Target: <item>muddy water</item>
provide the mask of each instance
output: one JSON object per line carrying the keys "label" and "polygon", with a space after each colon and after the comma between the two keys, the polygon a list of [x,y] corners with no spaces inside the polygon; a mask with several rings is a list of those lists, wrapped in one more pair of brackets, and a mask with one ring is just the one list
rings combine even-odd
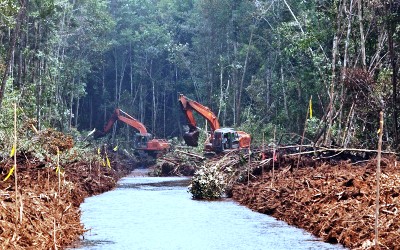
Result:
{"label": "muddy water", "polygon": [[84,236],[79,249],[164,249],[168,250],[177,249],[191,250],[196,249],[202,250],[239,249],[247,250],[252,249],[343,249],[342,247],[322,242],[300,229],[292,227],[271,217],[251,211],[229,199],[218,201],[200,201],[192,200],[187,188],[190,179],[184,178],[174,178],[138,177],[137,171],[134,176],[129,176],[121,180],[115,190],[96,196],[87,198],[81,206],[82,212],[82,221],[87,229],[91,229]]}

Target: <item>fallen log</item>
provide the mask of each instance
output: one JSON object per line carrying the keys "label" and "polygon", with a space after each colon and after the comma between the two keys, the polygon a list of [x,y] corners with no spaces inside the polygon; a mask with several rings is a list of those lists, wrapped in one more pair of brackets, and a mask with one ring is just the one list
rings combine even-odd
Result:
{"label": "fallen log", "polygon": [[206,157],[191,153],[179,150],[175,150],[175,152],[180,153],[182,153],[189,156],[193,157],[203,160],[207,159],[206,158]]}
{"label": "fallen log", "polygon": [[[318,153],[325,152],[344,152],[348,151],[359,152],[372,153],[376,153],[379,151],[375,150],[364,149],[350,148],[321,148],[323,149],[318,149],[310,151],[306,151],[297,153],[286,154],[287,156],[291,156],[302,155]],[[385,154],[389,154],[398,155],[398,153],[390,151],[382,151],[381,153]]]}

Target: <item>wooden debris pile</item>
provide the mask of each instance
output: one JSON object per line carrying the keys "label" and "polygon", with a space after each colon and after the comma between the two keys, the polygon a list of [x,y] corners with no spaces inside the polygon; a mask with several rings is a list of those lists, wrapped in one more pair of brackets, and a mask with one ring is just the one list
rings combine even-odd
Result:
{"label": "wooden debris pile", "polygon": [[194,153],[182,150],[177,149],[171,152],[158,159],[158,163],[150,174],[154,176],[193,176],[198,166],[202,164],[206,159],[205,157]]}
{"label": "wooden debris pile", "polygon": [[44,149],[53,154],[57,154],[57,147],[59,151],[64,151],[73,147],[74,146],[74,142],[72,137],[68,135],[66,135],[60,132],[53,129],[46,129],[38,132],[37,137],[40,143]]}
{"label": "wooden debris pile", "polygon": [[[308,231],[328,242],[341,244],[352,249],[374,249],[374,232],[376,185],[376,161],[373,157],[375,151],[353,149],[349,150],[317,148],[304,148],[302,152],[295,146],[251,150],[251,154],[234,151],[205,160],[200,160],[193,156],[198,161],[193,164],[200,171],[205,168],[210,169],[218,168],[219,172],[211,176],[203,174],[202,178],[198,178],[198,183],[192,181],[192,187],[199,183],[209,183],[208,187],[213,187],[211,180],[217,180],[223,175],[225,194],[256,211],[267,214]],[[382,167],[380,200],[379,231],[379,242],[381,249],[397,249],[400,244],[400,169],[394,155],[385,153],[381,163]],[[168,160],[175,169],[179,169],[180,165],[190,162],[182,160],[182,154],[178,156],[169,156]],[[196,194],[212,194],[205,189],[195,191],[193,197],[197,198]],[[214,191],[223,190],[215,185]],[[211,199],[218,198],[212,195]]]}
{"label": "wooden debris pile", "polygon": [[[181,159],[174,158],[174,162],[171,159],[167,162],[173,162],[173,173],[177,172],[182,173],[182,169],[187,169],[187,166],[193,166],[188,164],[194,164],[194,166],[190,168],[192,177],[191,183],[189,187],[189,192],[191,192],[194,199],[217,199],[225,194],[229,195],[231,188],[234,183],[243,179],[243,173],[247,173],[249,154],[246,154],[238,150],[234,150],[225,154],[217,155],[207,160],[204,157],[190,153],[184,153],[183,155],[191,157],[192,160],[190,162],[186,156],[184,161]],[[193,163],[193,159],[194,157],[197,161]],[[160,166],[165,167],[165,162]],[[172,172],[166,172],[167,174]]]}
{"label": "wooden debris pile", "polygon": [[[20,152],[24,152],[24,154],[28,154],[35,158],[42,160],[57,155],[56,153],[67,152],[74,147],[74,141],[71,135],[67,135],[60,132],[51,128],[38,131],[36,129],[33,125],[29,126],[28,123],[19,130],[18,131],[18,147],[17,147]],[[4,150],[10,150],[12,146],[9,142],[2,145]],[[5,152],[2,152],[4,156]]]}
{"label": "wooden debris pile", "polygon": [[[305,165],[298,168],[294,167],[297,157],[292,160],[292,165],[278,163],[278,168],[274,171],[265,171],[258,177],[249,178],[251,182],[239,183],[234,184],[232,193],[234,199],[256,211],[271,215],[290,224],[303,228],[331,243],[340,243],[349,248],[366,249],[372,249],[374,245],[374,221],[375,217],[376,179],[375,171],[376,165],[373,159],[363,166],[351,164],[348,160],[336,164],[320,161],[314,163],[311,168]],[[398,249],[400,242],[400,169],[397,165],[395,157],[385,157],[382,162],[382,166],[380,201],[379,230],[379,242],[382,249]]]}

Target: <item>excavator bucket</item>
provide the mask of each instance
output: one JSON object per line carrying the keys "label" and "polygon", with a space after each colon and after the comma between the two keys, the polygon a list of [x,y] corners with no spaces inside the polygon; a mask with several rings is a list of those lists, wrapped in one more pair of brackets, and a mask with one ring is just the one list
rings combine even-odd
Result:
{"label": "excavator bucket", "polygon": [[97,139],[101,137],[103,137],[107,134],[105,132],[98,130],[96,130],[93,134],[94,139]]}
{"label": "excavator bucket", "polygon": [[183,137],[185,141],[186,145],[196,147],[198,146],[199,132],[200,131],[196,129],[196,130],[189,132],[184,133]]}

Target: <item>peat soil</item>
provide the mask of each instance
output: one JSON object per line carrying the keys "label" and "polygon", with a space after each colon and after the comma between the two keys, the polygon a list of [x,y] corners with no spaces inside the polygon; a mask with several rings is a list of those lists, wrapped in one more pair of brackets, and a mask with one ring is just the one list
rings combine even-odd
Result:
{"label": "peat soil", "polygon": [[[303,156],[298,164],[299,157],[280,156],[277,161],[257,159],[252,159],[251,166],[252,172],[246,177],[234,182],[230,194],[234,200],[256,211],[269,215],[310,232],[328,242],[341,244],[351,249],[373,249],[375,236],[376,182],[376,159],[357,164],[346,161],[319,161]],[[86,197],[108,191],[115,187],[118,180],[141,165],[131,158],[109,152],[108,157],[111,165],[98,162],[86,162],[76,161],[63,166],[62,174],[58,174],[53,167],[46,166],[46,161],[40,160],[30,155],[18,155],[18,186],[16,195],[14,174],[6,181],[0,181],[0,241],[1,249],[62,249],[73,244],[85,230],[80,221],[80,205]],[[400,217],[398,209],[400,208],[400,169],[396,157],[383,157],[381,162],[382,170],[380,181],[379,216],[379,244],[381,249],[400,249]],[[159,176],[182,175],[191,175],[196,168],[196,164],[171,157],[169,164],[163,163],[153,172]],[[248,161],[236,155],[228,157],[217,158],[220,166],[224,165],[231,166],[243,175]],[[6,176],[13,164],[11,160],[4,160],[0,166],[1,180]],[[214,161],[209,158],[208,163]]]}
{"label": "peat soil", "polygon": [[137,163],[111,152],[107,154],[111,165],[91,162],[74,162],[64,165],[60,175],[55,168],[49,166],[44,162],[30,155],[18,155],[17,172],[17,192],[15,192],[15,173],[6,181],[2,181],[13,164],[11,161],[4,161],[0,168],[1,172],[0,191],[0,241],[1,249],[62,249],[70,245],[82,235],[85,230],[80,221],[80,211],[79,207],[86,197],[107,191],[115,187],[118,180],[135,168]]}
{"label": "peat soil", "polygon": [[[300,167],[296,167],[298,157],[285,158],[281,163],[276,165],[274,171],[270,169],[261,171],[253,172],[249,182],[236,183],[233,187],[232,192],[233,199],[255,211],[270,215],[289,224],[306,230],[328,242],[341,244],[349,249],[375,249],[375,222],[377,189],[376,172],[377,165],[375,160],[371,160],[362,164],[353,164],[349,161],[334,162],[307,160],[302,159]],[[396,157],[384,157],[381,162],[382,169],[380,180],[380,186],[378,226],[379,243],[380,249],[400,249],[400,170]]]}

